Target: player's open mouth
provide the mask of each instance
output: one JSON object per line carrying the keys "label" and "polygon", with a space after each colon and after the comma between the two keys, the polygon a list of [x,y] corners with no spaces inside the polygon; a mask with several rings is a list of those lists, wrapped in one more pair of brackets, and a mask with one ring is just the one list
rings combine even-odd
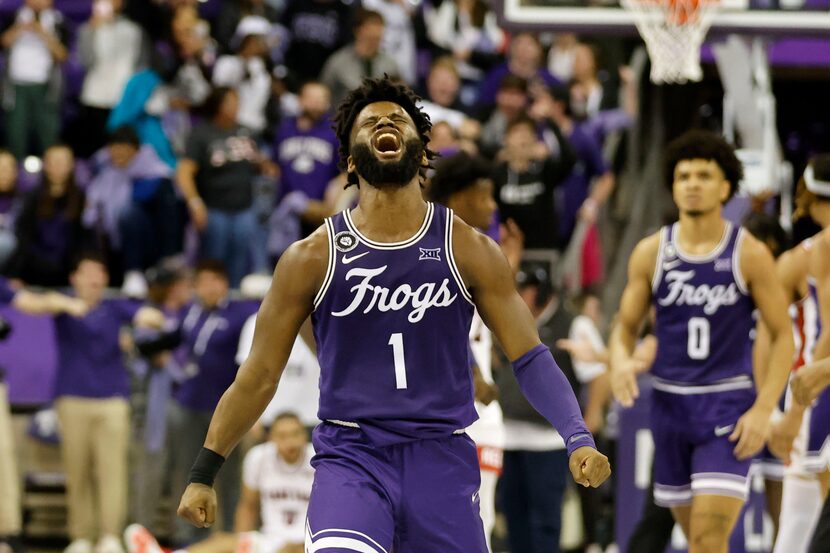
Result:
{"label": "player's open mouth", "polygon": [[374,136],[373,141],[373,146],[377,154],[381,157],[393,157],[398,155],[401,151],[401,140],[396,132],[388,131],[381,131]]}

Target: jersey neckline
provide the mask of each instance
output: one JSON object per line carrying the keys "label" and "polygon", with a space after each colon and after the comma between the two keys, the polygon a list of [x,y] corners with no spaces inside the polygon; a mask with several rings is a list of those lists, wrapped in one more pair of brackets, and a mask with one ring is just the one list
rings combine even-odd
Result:
{"label": "jersey neckline", "polygon": [[721,239],[714,249],[707,253],[697,255],[686,252],[682,247],[679,240],[679,222],[672,225],[671,241],[677,253],[678,257],[688,262],[695,263],[709,262],[719,257],[726,248],[729,243],[732,233],[733,226],[731,222],[725,220],[725,227]]}
{"label": "jersey neckline", "polygon": [[360,232],[352,220],[350,208],[344,211],[344,220],[348,229],[356,235],[358,239],[371,247],[381,249],[399,249],[407,247],[417,242],[424,236],[431,225],[434,213],[434,206],[432,202],[427,202],[427,210],[421,226],[417,232],[409,238],[402,241],[394,242],[379,242],[371,240]]}

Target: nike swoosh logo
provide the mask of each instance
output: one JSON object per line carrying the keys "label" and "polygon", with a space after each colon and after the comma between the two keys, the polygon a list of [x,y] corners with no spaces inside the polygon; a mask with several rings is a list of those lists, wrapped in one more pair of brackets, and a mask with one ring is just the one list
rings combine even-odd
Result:
{"label": "nike swoosh logo", "polygon": [[663,263],[663,270],[666,271],[670,270],[680,265],[683,262],[680,260],[674,260],[672,261]]}
{"label": "nike swoosh logo", "polygon": [[359,259],[370,253],[371,252],[365,252],[351,257],[344,255],[342,259],[342,264],[347,265],[358,259]]}
{"label": "nike swoosh logo", "polygon": [[714,434],[719,437],[723,436],[729,433],[734,429],[735,425],[733,423],[732,425],[717,427],[714,430]]}

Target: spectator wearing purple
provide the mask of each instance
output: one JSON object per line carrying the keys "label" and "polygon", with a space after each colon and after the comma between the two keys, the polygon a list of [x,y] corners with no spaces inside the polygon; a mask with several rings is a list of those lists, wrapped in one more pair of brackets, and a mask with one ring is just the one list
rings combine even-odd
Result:
{"label": "spectator wearing purple", "polygon": [[482,106],[491,106],[496,100],[496,95],[505,76],[509,74],[517,76],[527,81],[529,91],[532,97],[538,89],[540,90],[560,83],[544,66],[543,48],[536,35],[526,32],[516,35],[511,41],[506,62],[496,67],[490,71],[480,86],[478,104]]}
{"label": "spectator wearing purple", "polygon": [[336,52],[327,60],[319,79],[328,86],[331,91],[333,103],[337,105],[342,102],[351,90],[360,86],[364,78],[379,78],[385,76],[398,77],[400,73],[396,61],[391,57],[381,51],[381,44],[384,34],[385,26],[383,18],[378,12],[360,9],[355,16],[354,27],[354,41]]}
{"label": "spectator wearing purple", "polygon": [[81,220],[85,202],[85,194],[75,182],[73,152],[69,147],[61,145],[49,147],[44,154],[42,179],[38,186],[25,196],[22,209],[16,223],[17,248],[6,268],[6,273],[11,277],[19,279],[33,286],[59,287],[67,285],[72,261],[90,242]]}
{"label": "spectator wearing purple", "polygon": [[132,360],[132,371],[137,376],[145,398],[143,412],[134,413],[134,428],[141,437],[140,444],[136,444],[136,456],[132,474],[131,511],[136,522],[154,531],[159,531],[157,513],[165,485],[169,479],[168,464],[171,444],[167,426],[168,412],[175,383],[182,381],[184,376],[183,368],[170,350],[180,343],[180,338],[175,331],[180,327],[184,307],[190,303],[192,289],[190,276],[185,268],[174,260],[164,260],[146,272],[148,288],[147,305],[160,310],[165,316],[165,324],[161,331],[153,329],[136,329],[134,335],[137,355]]}
{"label": "spectator wearing purple", "polygon": [[596,222],[598,211],[613,191],[616,179],[603,158],[601,145],[591,133],[587,132],[583,125],[573,119],[570,107],[570,95],[567,87],[553,87],[549,94],[543,95],[537,100],[532,111],[537,111],[542,117],[551,119],[562,131],[576,154],[576,163],[572,171],[561,185],[561,202],[559,206],[559,227],[562,243],[567,244],[570,240],[578,218],[591,225]]}
{"label": "spectator wearing purple", "polygon": [[285,55],[285,62],[295,79],[300,82],[318,78],[327,59],[350,40],[354,7],[349,0],[289,0],[281,19],[290,36],[290,42]]}
{"label": "spectator wearing purple", "polygon": [[[0,41],[7,52],[7,64],[3,95],[3,105],[6,112],[6,134],[8,147],[18,160],[31,153],[38,155],[58,140],[60,126],[60,115],[59,110],[62,91],[62,77],[60,64],[67,58],[66,34],[62,15],[52,7],[52,0],[27,0],[15,14],[13,23],[0,37]],[[39,143],[36,149],[30,149],[33,138]]]}
{"label": "spectator wearing purple", "polygon": [[86,71],[80,98],[82,109],[77,125],[76,142],[76,153],[83,158],[88,157],[104,145],[107,137],[106,125],[110,112],[120,99],[126,83],[144,61],[145,46],[141,28],[121,14],[123,0],[95,0],[92,5],[92,14],[90,20],[80,27],[78,39],[79,58]]}
{"label": "spectator wearing purple", "polygon": [[4,267],[14,253],[17,243],[15,232],[16,220],[22,207],[22,196],[18,187],[18,169],[17,162],[13,155],[7,150],[0,150],[0,267]]}
{"label": "spectator wearing purple", "polygon": [[[173,459],[172,491],[174,496],[183,492],[187,484],[187,476],[193,459],[199,452],[208,429],[211,417],[221,396],[234,380],[238,368],[236,357],[241,331],[248,317],[258,309],[258,302],[244,301],[230,301],[228,297],[229,285],[228,276],[221,262],[205,260],[197,264],[195,278],[196,301],[183,312],[181,325],[182,345],[176,354],[188,377],[174,393],[174,399],[169,408],[169,434],[175,445],[172,449]],[[219,479],[219,500],[222,505],[236,506],[240,493],[241,459],[237,449],[226,461]],[[209,533],[209,529],[197,529],[180,518],[176,520],[174,542],[178,545],[190,544],[205,538]],[[231,531],[233,527],[233,508],[223,511],[222,521],[224,531]]]}
{"label": "spectator wearing purple", "polygon": [[56,406],[61,430],[61,452],[67,481],[68,531],[71,541],[65,553],[93,553],[93,544],[97,539],[96,553],[124,553],[119,538],[125,524],[128,488],[128,450],[130,434],[129,379],[119,340],[122,327],[132,324],[139,327],[158,327],[164,322],[162,313],[127,300],[105,299],[104,295],[108,282],[108,274],[102,258],[95,255],[83,255],[78,259],[70,277],[73,291],[71,296],[56,293],[30,294],[15,302],[17,309],[27,313],[54,316],[58,358],[58,369],[55,387]]}
{"label": "spectator wearing purple", "polygon": [[321,224],[324,218],[333,212],[327,201],[333,180],[340,174],[338,167],[338,142],[332,127],[330,116],[331,102],[329,89],[322,83],[310,80],[301,87],[299,97],[300,115],[286,119],[280,126],[275,141],[275,156],[280,172],[279,200],[292,194],[296,197],[299,193],[308,200],[298,214],[303,220],[303,235],[307,235]]}
{"label": "spectator wearing purple", "polygon": [[150,145],[141,146],[136,132],[130,127],[125,126],[115,130],[109,137],[107,147],[96,154],[97,171],[87,190],[87,202],[83,218],[86,226],[95,230],[104,240],[110,253],[121,260],[120,268],[124,273],[123,292],[134,297],[143,297],[147,291],[142,272],[160,259],[182,252],[183,232],[182,209],[172,184],[173,170],[161,160]]}
{"label": "spectator wearing purple", "polygon": [[504,149],[499,156],[500,162],[494,172],[495,196],[502,222],[512,219],[524,233],[526,249],[552,250],[559,249],[560,245],[555,198],[555,190],[571,172],[576,160],[572,149],[555,124],[550,125],[558,142],[558,151],[553,151],[539,138],[536,121],[523,114],[508,125]]}
{"label": "spectator wearing purple", "polygon": [[254,208],[253,181],[260,169],[267,169],[250,131],[237,124],[239,101],[238,94],[232,89],[220,87],[212,92],[205,105],[205,112],[209,120],[193,130],[188,140],[185,157],[179,160],[176,178],[182,194],[186,199],[192,222],[201,234],[201,258],[219,260],[226,264],[231,285],[236,288],[250,267],[251,247],[255,237],[258,223]]}

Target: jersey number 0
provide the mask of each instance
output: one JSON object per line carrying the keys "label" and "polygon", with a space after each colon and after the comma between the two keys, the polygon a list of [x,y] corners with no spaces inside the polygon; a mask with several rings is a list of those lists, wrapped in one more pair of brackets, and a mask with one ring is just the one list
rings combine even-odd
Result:
{"label": "jersey number 0", "polygon": [[701,317],[691,317],[688,322],[688,336],[687,349],[688,355],[691,359],[700,360],[708,358],[710,350],[710,325],[708,319]]}

